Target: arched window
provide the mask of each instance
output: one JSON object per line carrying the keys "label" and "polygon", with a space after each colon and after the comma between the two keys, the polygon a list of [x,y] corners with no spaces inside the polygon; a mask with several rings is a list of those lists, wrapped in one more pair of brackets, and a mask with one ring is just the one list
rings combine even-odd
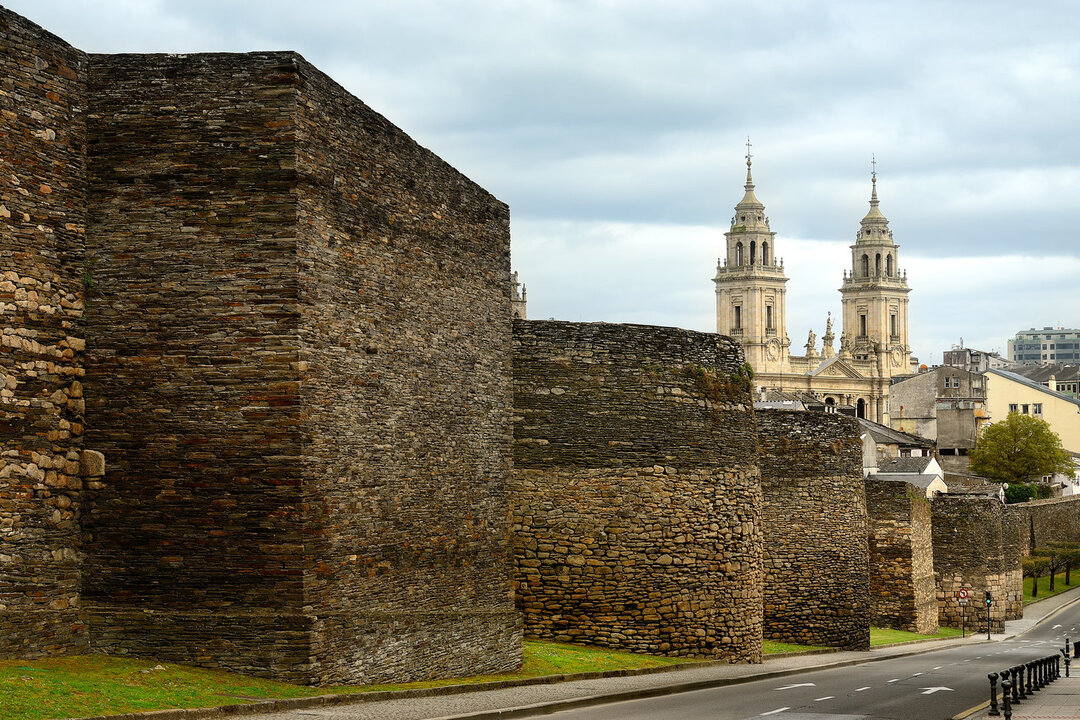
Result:
{"label": "arched window", "polygon": [[762,242],[761,255],[762,265],[769,265],[770,263],[768,252],[769,247],[767,242]]}
{"label": "arched window", "polygon": [[876,254],[875,267],[875,275],[880,277],[881,273],[881,253]]}
{"label": "arched window", "polygon": [[743,245],[740,241],[735,248],[735,263],[738,267],[743,265]]}
{"label": "arched window", "polygon": [[755,265],[756,261],[756,242],[751,240],[750,246],[749,265]]}
{"label": "arched window", "polygon": [[862,276],[867,277],[869,276],[869,257],[865,253],[862,257]]}
{"label": "arched window", "polygon": [[856,413],[858,418],[866,418],[866,404],[864,399],[859,398],[856,405]]}
{"label": "arched window", "polygon": [[892,254],[886,256],[886,275],[890,277],[893,275],[893,263]]}

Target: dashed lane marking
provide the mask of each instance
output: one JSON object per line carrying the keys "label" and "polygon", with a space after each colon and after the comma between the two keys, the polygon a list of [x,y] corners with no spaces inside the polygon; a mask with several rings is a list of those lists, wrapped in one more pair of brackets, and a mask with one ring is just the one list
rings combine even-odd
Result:
{"label": "dashed lane marking", "polygon": [[770,711],[762,713],[760,716],[767,716],[777,714],[785,711],[790,709],[790,705],[786,707],[783,707]]}

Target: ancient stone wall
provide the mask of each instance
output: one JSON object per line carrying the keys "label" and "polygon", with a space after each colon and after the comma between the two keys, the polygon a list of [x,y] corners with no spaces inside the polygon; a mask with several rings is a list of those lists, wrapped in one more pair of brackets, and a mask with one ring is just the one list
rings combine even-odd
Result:
{"label": "ancient stone wall", "polygon": [[83,357],[83,270],[81,259],[85,229],[85,55],[24,19],[0,7],[0,341],[0,658],[86,651],[87,631],[81,617],[80,524],[84,503],[80,461],[84,440]]}
{"label": "ancient stone wall", "polygon": [[756,413],[760,435],[760,459],[763,506],[764,574],[764,637],[783,641],[858,649],[868,648],[870,620],[868,526],[866,496],[862,474],[861,430],[856,420],[840,415],[762,409]]}
{"label": "ancient stone wall", "polygon": [[921,489],[907,483],[880,480],[872,477],[865,482],[869,517],[869,548],[870,556],[869,589],[871,601],[871,621],[873,625],[927,634],[938,631],[938,610],[934,573],[930,502]]}
{"label": "ancient stone wall", "polygon": [[291,54],[91,56],[89,79],[87,272],[92,282],[87,314],[88,439],[110,459],[105,485],[89,495],[86,596],[93,648],[103,652],[152,654],[164,659],[207,663],[305,681],[309,670],[313,614],[303,609],[306,572],[302,445],[305,435],[300,414],[298,277],[296,267],[295,72]]}
{"label": "ancient stone wall", "polygon": [[[1023,617],[1020,559],[1020,542],[1022,527],[997,498],[939,496],[931,501],[934,562],[940,625],[960,628],[962,621],[969,627],[986,632],[987,614],[983,593],[989,589],[992,599],[989,615],[992,632],[1004,632],[1004,621]],[[969,604],[964,609],[958,602],[957,593],[962,587],[970,592]]]}
{"label": "ancient stone wall", "polygon": [[1053,543],[1080,543],[1080,496],[1069,497],[1034,501],[1006,506],[1007,513],[1013,517],[1020,528],[1019,538],[1022,557],[1029,555],[1034,547],[1045,547]]}
{"label": "ancient stone wall", "polygon": [[319,682],[372,682],[507,671],[521,664],[521,628],[510,585],[513,572],[508,511],[511,431],[509,209],[307,63],[297,61],[297,135],[300,401],[307,437],[303,453],[307,525],[323,529],[306,546],[315,564],[306,579],[307,602],[319,618],[317,656]]}
{"label": "ancient stone wall", "polygon": [[514,551],[517,564],[517,599],[527,636],[593,644],[645,652],[757,662],[761,660],[761,518],[754,418],[739,346],[727,337],[659,327],[515,320],[513,355],[515,412],[513,489]]}

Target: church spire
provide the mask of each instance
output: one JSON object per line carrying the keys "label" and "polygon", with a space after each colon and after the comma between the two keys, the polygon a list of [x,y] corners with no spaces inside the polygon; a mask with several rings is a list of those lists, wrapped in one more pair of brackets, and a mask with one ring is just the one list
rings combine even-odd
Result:
{"label": "church spire", "polygon": [[876,183],[876,158],[872,157],[872,192],[870,200],[870,208],[866,215],[861,222],[861,229],[858,235],[857,243],[869,242],[891,242],[892,234],[888,227],[888,221],[879,208],[879,202]]}
{"label": "church spire", "polygon": [[747,174],[746,183],[744,186],[745,193],[741,201],[736,206],[737,211],[741,209],[746,210],[750,209],[757,210],[763,210],[764,206],[756,197],[754,192],[755,186],[753,181],[751,168],[752,164],[751,144],[748,136],[747,141],[747,152],[746,156]]}

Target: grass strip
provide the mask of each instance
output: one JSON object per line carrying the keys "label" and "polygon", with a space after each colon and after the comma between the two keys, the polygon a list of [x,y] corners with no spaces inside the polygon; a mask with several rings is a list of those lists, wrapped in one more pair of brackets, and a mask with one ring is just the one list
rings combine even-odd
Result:
{"label": "grass strip", "polygon": [[0,660],[0,717],[4,720],[48,720],[166,709],[210,707],[269,699],[295,698],[329,694],[411,689],[575,673],[668,666],[693,661],[686,658],[660,657],[549,642],[525,641],[523,666],[517,672],[413,683],[314,688],[272,681],[238,674],[155,661],[99,655],[72,656],[31,660]]}
{"label": "grass strip", "polygon": [[[31,660],[0,660],[0,717],[4,720],[47,720],[179,708],[194,708],[246,703],[259,700],[308,697],[313,695],[425,688],[566,674],[661,667],[691,662],[695,659],[654,656],[549,642],[525,641],[523,665],[517,672],[411,683],[313,688],[220,671],[146,660],[98,655],[72,656]],[[933,636],[876,628],[871,629],[871,646],[955,635],[960,631],[948,628]],[[765,655],[821,650],[825,648],[766,640],[762,643]]]}
{"label": "grass strip", "polygon": [[871,647],[877,647],[911,641],[919,640],[942,639],[961,636],[961,628],[941,627],[937,633],[929,635],[885,628],[878,628],[872,627],[870,633],[870,641]]}
{"label": "grass strip", "polygon": [[1070,573],[1071,584],[1067,585],[1065,581],[1065,573],[1058,573],[1055,577],[1055,590],[1049,591],[1050,579],[1049,575],[1039,578],[1038,591],[1038,597],[1032,597],[1033,582],[1031,577],[1024,578],[1023,603],[1027,605],[1061,593],[1080,585],[1080,570],[1075,570]]}

